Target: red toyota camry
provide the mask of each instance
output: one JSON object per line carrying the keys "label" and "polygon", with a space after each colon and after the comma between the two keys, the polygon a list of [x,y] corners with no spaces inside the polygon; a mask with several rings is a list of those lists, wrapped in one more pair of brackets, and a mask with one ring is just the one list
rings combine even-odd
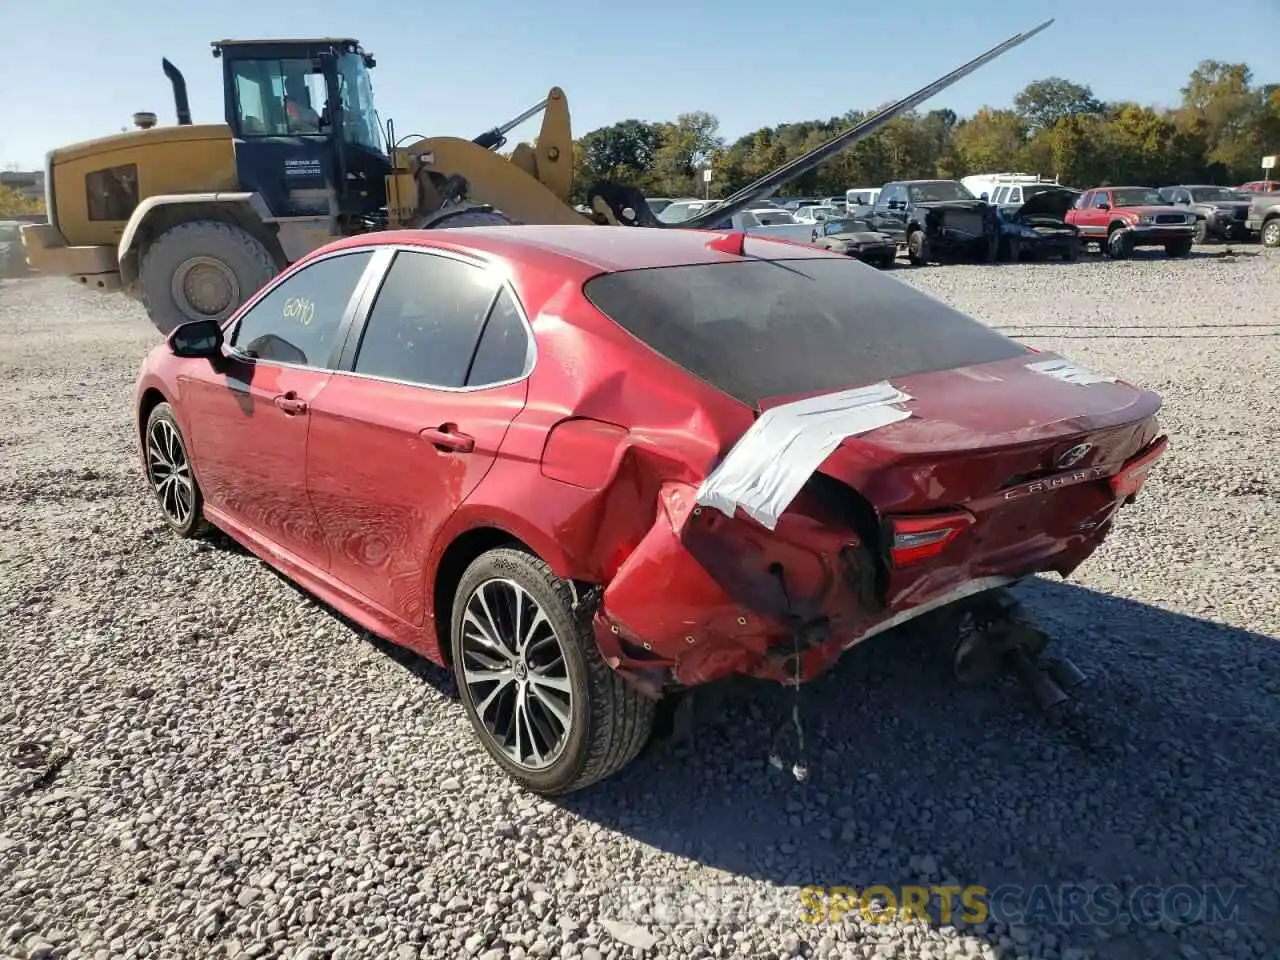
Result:
{"label": "red toyota camry", "polygon": [[525,226],[381,233],[334,242],[291,267],[224,323],[196,321],[179,327],[146,358],[136,389],[137,428],[146,476],[169,526],[188,537],[210,522],[366,629],[452,667],[475,732],[498,764],[529,789],[554,795],[583,787],[625,766],[646,743],[661,698],[734,673],[797,682],[816,676],[850,646],[924,612],[965,610],[1021,578],[1048,570],[1066,576],[1096,549],[1166,443],[1155,418],[1159,396],[1018,344],[902,282],[843,255],[735,233],[592,226]]}

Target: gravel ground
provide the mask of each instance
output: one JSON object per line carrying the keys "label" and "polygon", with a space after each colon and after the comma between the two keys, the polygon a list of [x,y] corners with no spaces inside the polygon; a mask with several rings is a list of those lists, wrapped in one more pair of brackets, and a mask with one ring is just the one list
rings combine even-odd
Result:
{"label": "gravel ground", "polygon": [[[0,957],[570,958],[677,957],[1127,958],[1277,957],[1280,776],[1274,761],[1280,722],[1280,316],[1280,252],[1251,249],[1239,256],[1015,266],[902,269],[896,274],[1022,339],[1162,391],[1172,448],[1112,538],[1069,585],[1044,579],[1023,588],[1024,599],[1092,680],[1078,696],[1084,729],[1073,734],[1041,720],[1015,685],[956,690],[927,637],[887,637],[852,652],[832,674],[804,691],[812,776],[800,784],[765,762],[772,729],[788,702],[780,689],[731,686],[703,696],[693,741],[656,744],[622,775],[558,804],[523,795],[501,777],[475,742],[446,675],[363,635],[224,540],[184,543],[167,534],[139,480],[128,411],[135,372],[154,335],[136,306],[47,279],[0,283],[0,611]],[[1039,917],[953,925],[859,915],[816,926],[803,921],[800,886],[943,883],[1115,886],[1125,895],[1144,884],[1248,888],[1237,920],[1184,923],[1165,917]]]}

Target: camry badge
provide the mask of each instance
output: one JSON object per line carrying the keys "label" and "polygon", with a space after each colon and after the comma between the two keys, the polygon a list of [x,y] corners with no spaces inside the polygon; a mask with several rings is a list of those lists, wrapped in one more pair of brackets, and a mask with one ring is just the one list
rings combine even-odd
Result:
{"label": "camry badge", "polygon": [[1084,443],[1073,447],[1065,451],[1056,461],[1056,467],[1063,469],[1067,469],[1079,463],[1092,449],[1092,444]]}

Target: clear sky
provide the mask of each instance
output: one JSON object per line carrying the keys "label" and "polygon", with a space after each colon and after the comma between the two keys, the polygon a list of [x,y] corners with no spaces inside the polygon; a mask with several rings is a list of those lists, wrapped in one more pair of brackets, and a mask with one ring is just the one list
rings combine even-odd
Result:
{"label": "clear sky", "polygon": [[[398,132],[472,137],[539,101],[554,84],[566,90],[577,134],[626,118],[661,120],[697,108],[716,113],[729,140],[766,124],[834,115],[898,99],[1002,40],[1053,16],[1058,21],[1047,31],[947,90],[924,108],[950,107],[963,115],[985,104],[1004,107],[1027,82],[1054,74],[1091,85],[1100,98],[1172,105],[1194,64],[1207,58],[1250,63],[1259,81],[1280,82],[1280,0],[1018,0],[813,3],[810,7],[759,0],[649,0],[645,3],[614,0],[418,0],[400,5],[387,0],[219,0],[209,3],[151,0],[14,0],[0,5],[6,50],[0,57],[0,163],[38,169],[51,146],[115,133],[139,110],[154,110],[165,124],[175,121],[171,90],[159,66],[164,55],[184,70],[196,122],[222,120],[219,64],[209,53],[212,39],[318,35],[354,36],[379,59],[374,75],[381,116],[394,119]],[[517,135],[537,133],[533,121]]]}

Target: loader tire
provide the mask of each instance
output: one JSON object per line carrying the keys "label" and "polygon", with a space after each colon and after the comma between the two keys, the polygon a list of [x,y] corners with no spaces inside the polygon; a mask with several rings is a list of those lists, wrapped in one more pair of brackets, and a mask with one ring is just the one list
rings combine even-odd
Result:
{"label": "loader tire", "polygon": [[153,325],[166,337],[176,326],[189,321],[206,319],[224,320],[279,272],[279,267],[268,248],[242,228],[225,222],[210,220],[195,220],[173,226],[151,242],[141,256],[139,283],[143,304]]}
{"label": "loader tire", "polygon": [[487,206],[474,206],[431,213],[420,219],[415,225],[415,229],[433,229],[511,225],[515,222],[499,211]]}

